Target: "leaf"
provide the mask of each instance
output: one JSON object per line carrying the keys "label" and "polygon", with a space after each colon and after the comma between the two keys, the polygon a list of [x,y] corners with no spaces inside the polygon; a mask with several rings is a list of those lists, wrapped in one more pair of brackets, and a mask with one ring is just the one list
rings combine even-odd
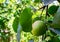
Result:
{"label": "leaf", "polygon": [[60,42],[60,40],[56,35],[55,37],[51,37],[50,41],[49,39],[48,42]]}
{"label": "leaf", "polygon": [[26,7],[20,15],[20,19],[19,20],[22,27],[23,31],[27,32],[31,31],[32,27],[32,16],[31,9],[27,7],[27,9]]}
{"label": "leaf", "polygon": [[40,17],[37,17],[33,19],[32,20],[33,23],[38,20],[41,20]]}
{"label": "leaf", "polygon": [[55,15],[52,23],[52,27],[60,30],[60,7],[59,7]]}
{"label": "leaf", "polygon": [[19,20],[16,16],[13,22],[13,25],[12,25],[14,32],[18,33],[17,32],[17,31]]}
{"label": "leaf", "polygon": [[22,0],[22,3],[30,3],[31,0]]}
{"label": "leaf", "polygon": [[42,2],[42,0],[34,0],[35,4],[36,3]]}
{"label": "leaf", "polygon": [[48,12],[49,14],[54,15],[57,11],[59,6],[53,5],[49,7]]}
{"label": "leaf", "polygon": [[0,0],[0,3],[4,3],[6,1],[4,0]]}
{"label": "leaf", "polygon": [[0,19],[0,29],[6,29],[5,23],[4,23],[2,19]]}
{"label": "leaf", "polygon": [[60,4],[60,0],[56,0],[59,2]]}

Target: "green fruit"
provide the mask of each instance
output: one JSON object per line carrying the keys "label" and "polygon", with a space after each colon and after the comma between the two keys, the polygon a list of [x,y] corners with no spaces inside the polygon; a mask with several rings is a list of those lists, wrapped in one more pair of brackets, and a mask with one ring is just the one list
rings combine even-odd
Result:
{"label": "green fruit", "polygon": [[54,15],[56,13],[59,6],[53,5],[49,7],[48,12],[49,14]]}
{"label": "green fruit", "polygon": [[55,15],[52,23],[52,27],[58,29],[60,29],[60,8],[59,6],[57,13]]}
{"label": "green fruit", "polygon": [[36,36],[38,36],[43,35],[46,31],[46,24],[42,21],[39,20],[35,21],[32,25],[32,34]]}

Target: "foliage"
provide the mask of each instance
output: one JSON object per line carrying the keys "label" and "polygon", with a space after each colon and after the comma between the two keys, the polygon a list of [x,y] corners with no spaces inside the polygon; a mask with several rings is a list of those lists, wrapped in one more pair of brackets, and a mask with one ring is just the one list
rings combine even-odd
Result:
{"label": "foliage", "polygon": [[[51,0],[51,1],[48,0],[48,1],[46,1],[45,0],[43,1],[43,0],[15,0],[14,2],[13,0],[5,0],[3,1],[3,0],[0,0],[0,36],[5,42],[9,42],[9,40],[7,41],[7,38],[10,38],[11,35],[11,32],[13,32],[14,31],[16,33],[21,34],[18,36],[19,39],[20,37],[19,36],[22,35],[20,40],[21,42],[25,42],[25,41],[23,41],[21,40],[22,38],[24,38],[25,40],[32,40],[33,38],[35,40],[41,37],[40,36],[42,36],[42,40],[40,39],[42,42],[59,42],[60,40],[58,37],[60,37],[59,35],[60,35],[60,20],[59,17],[60,17],[60,13],[59,12],[60,12],[60,6],[58,5],[56,6],[56,5],[54,5],[55,3],[53,4],[53,3],[55,0]],[[36,35],[38,35],[38,33],[42,33],[43,32],[43,34],[42,34],[41,35],[39,34],[39,36],[35,36],[31,33],[33,29],[33,26],[32,27],[33,23],[35,23],[36,21],[38,21],[38,20],[43,21],[43,26],[42,23],[39,23],[38,24],[36,23],[36,26],[34,26],[34,29],[35,29],[35,27],[37,28],[39,28],[39,29],[37,29],[37,31],[35,30],[37,34]],[[20,32],[18,32],[20,27],[18,27],[18,24],[20,24],[21,27],[22,27],[21,33]],[[43,32],[43,29],[42,28],[46,28],[46,30],[44,29],[45,31]],[[56,4],[60,2],[59,0],[57,0],[58,2]],[[11,25],[9,26],[9,22]],[[40,27],[41,27],[41,30],[40,30]],[[38,27],[36,27],[37,25]],[[11,29],[13,29],[13,31]],[[48,38],[50,38],[49,40]],[[54,41],[55,39],[56,41]],[[26,41],[26,42],[28,42],[28,41]],[[47,26],[45,27],[45,26]],[[57,28],[59,28],[57,29]],[[6,31],[8,31],[6,32]],[[25,36],[23,37],[23,36]],[[25,37],[27,37],[25,38]],[[52,5],[51,4],[52,4]],[[59,30],[58,29],[59,29]],[[33,31],[34,32],[34,31]],[[30,37],[31,37],[31,38]],[[34,38],[35,37],[35,38]],[[30,39],[29,38],[30,38]],[[34,42],[35,42],[35,41]]]}

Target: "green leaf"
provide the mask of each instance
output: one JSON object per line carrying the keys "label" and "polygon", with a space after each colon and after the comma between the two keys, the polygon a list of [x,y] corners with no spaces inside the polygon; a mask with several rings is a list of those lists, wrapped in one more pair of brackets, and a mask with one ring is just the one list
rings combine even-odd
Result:
{"label": "green leaf", "polygon": [[2,19],[0,19],[0,29],[5,29],[6,27]]}
{"label": "green leaf", "polygon": [[49,14],[54,15],[56,13],[59,6],[53,5],[49,7],[48,12]]}
{"label": "green leaf", "polygon": [[60,7],[59,7],[55,15],[52,23],[52,27],[60,30]]}
{"label": "green leaf", "polygon": [[19,20],[16,16],[13,22],[13,25],[12,25],[14,32],[18,33],[17,32],[18,24],[19,24]]}
{"label": "green leaf", "polygon": [[0,3],[4,3],[6,1],[4,0],[0,0]]}
{"label": "green leaf", "polygon": [[42,0],[34,0],[35,4],[36,3],[42,2]]}
{"label": "green leaf", "polygon": [[33,23],[38,20],[41,20],[40,17],[37,17],[32,20]]}
{"label": "green leaf", "polygon": [[31,9],[27,7],[27,9],[26,7],[20,15],[20,19],[19,20],[22,27],[23,31],[27,32],[31,31],[32,27],[32,16]]}
{"label": "green leaf", "polygon": [[56,0],[59,2],[60,4],[60,0]]}
{"label": "green leaf", "polygon": [[22,3],[30,3],[31,0],[22,0]]}
{"label": "green leaf", "polygon": [[59,38],[55,37],[51,37],[51,40],[47,41],[50,42],[60,42]]}

